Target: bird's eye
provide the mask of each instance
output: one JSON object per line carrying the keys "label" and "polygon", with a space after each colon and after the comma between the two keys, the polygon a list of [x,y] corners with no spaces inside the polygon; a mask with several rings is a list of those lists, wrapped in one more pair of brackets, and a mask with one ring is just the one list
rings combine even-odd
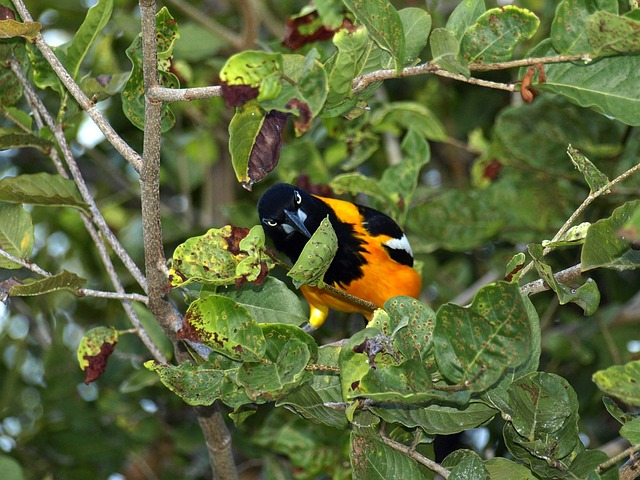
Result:
{"label": "bird's eye", "polygon": [[295,191],[294,194],[294,196],[296,204],[300,205],[302,201],[302,199],[300,193],[297,191]]}
{"label": "bird's eye", "polygon": [[277,226],[277,222],[273,220],[269,219],[265,219],[264,221],[268,226],[273,227]]}

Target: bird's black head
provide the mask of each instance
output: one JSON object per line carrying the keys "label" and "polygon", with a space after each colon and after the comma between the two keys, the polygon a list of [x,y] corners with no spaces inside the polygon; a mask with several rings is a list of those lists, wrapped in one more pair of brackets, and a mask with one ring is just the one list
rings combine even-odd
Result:
{"label": "bird's black head", "polygon": [[323,202],[303,190],[288,184],[281,183],[273,186],[263,193],[258,203],[258,214],[263,227],[266,233],[272,240],[276,248],[287,255],[292,261],[296,261],[307,241],[318,227],[322,219],[328,215],[330,211]]}

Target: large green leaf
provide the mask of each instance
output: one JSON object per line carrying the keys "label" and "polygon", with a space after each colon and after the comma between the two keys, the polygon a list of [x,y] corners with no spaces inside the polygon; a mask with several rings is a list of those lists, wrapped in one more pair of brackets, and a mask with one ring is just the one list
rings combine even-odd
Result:
{"label": "large green leaf", "polygon": [[83,288],[86,283],[86,279],[80,277],[74,273],[64,270],[60,273],[43,279],[33,280],[26,280],[21,284],[12,286],[9,292],[10,296],[29,296],[40,295],[61,290],[69,290],[74,293],[77,293],[79,289]]}
{"label": "large green leaf", "polygon": [[470,75],[470,70],[468,66],[468,62],[460,55],[460,40],[456,38],[453,32],[447,29],[441,28],[437,28],[432,31],[429,44],[430,44],[433,63],[446,70],[469,77]]}
{"label": "large green leaf", "polygon": [[482,288],[476,295],[470,307],[462,307],[452,304],[446,304],[440,307],[437,313],[436,325],[433,333],[436,359],[441,372],[450,382],[463,384],[472,391],[483,391],[497,382],[508,367],[516,367],[528,359],[531,342],[531,331],[528,314],[518,288],[517,284],[497,283]]}
{"label": "large green leaf", "polygon": [[230,87],[239,86],[245,86],[254,88],[258,90],[257,97],[259,101],[272,99],[278,96],[282,88],[281,80],[283,67],[283,54],[249,50],[234,55],[230,57],[220,71],[220,80]]}
{"label": "large green leaf", "polygon": [[232,164],[238,181],[242,183],[250,183],[251,179],[249,175],[249,160],[257,138],[264,123],[265,119],[265,113],[255,102],[250,102],[236,109],[235,113],[229,124],[229,149],[231,156]]}
{"label": "large green leaf", "polygon": [[54,146],[51,142],[31,133],[26,133],[15,128],[0,128],[0,150],[6,150],[16,148],[32,147],[38,149],[47,155]]}
{"label": "large green leaf", "polygon": [[352,433],[350,456],[354,480],[384,480],[405,478],[419,480],[424,478],[416,462],[407,456],[373,438]]}
{"label": "large green leaf", "polygon": [[109,21],[113,10],[114,0],[100,0],[88,10],[84,21],[77,31],[68,47],[65,59],[65,66],[73,78],[77,80],[80,67],[83,60],[93,46],[96,40]]}
{"label": "large green leaf", "polygon": [[350,97],[352,88],[353,79],[361,72],[369,52],[370,40],[366,28],[361,27],[353,31],[346,29],[342,29],[335,33],[333,37],[333,42],[337,48],[337,51],[328,63],[331,67],[329,71],[329,90],[327,100],[327,106],[332,107],[336,106],[346,98]]}
{"label": "large green leaf", "polygon": [[458,41],[458,43],[461,41],[466,31],[477,22],[480,16],[486,12],[486,8],[484,0],[461,0],[458,4],[449,17],[446,24],[446,30],[451,32]]}
{"label": "large green leaf", "polygon": [[328,218],[325,218],[304,247],[298,259],[286,275],[292,278],[294,284],[298,287],[304,284],[312,286],[322,286],[324,275],[328,269],[337,251],[338,245],[338,239]]}
{"label": "large green leaf", "polygon": [[25,174],[14,177],[6,177],[0,180],[0,201],[6,202],[48,206],[69,206],[85,210],[89,207],[83,200],[74,182],[61,176],[44,173]]}
{"label": "large green leaf", "polygon": [[[3,250],[17,258],[22,259],[28,258],[32,251],[34,242],[34,229],[30,215],[24,209],[21,205],[13,205],[0,203],[0,245]],[[0,255],[0,268],[15,269],[22,267]]]}
{"label": "large green leaf", "polygon": [[597,1],[589,0],[562,0],[557,7],[555,16],[551,26],[551,32],[550,39],[554,48],[558,53],[565,54],[589,54],[593,49],[588,40],[587,33],[588,33],[587,22],[590,16],[597,11],[606,11],[612,13],[617,14],[618,10],[618,2],[615,0],[601,0]]}
{"label": "large green leaf", "polygon": [[585,271],[600,267],[618,270],[635,269],[640,267],[640,251],[634,248],[633,244],[625,238],[622,232],[623,227],[631,218],[635,211],[640,205],[640,200],[628,202],[614,210],[609,218],[599,220],[589,227],[581,255],[581,269]]}
{"label": "large green leaf", "polygon": [[471,63],[494,63],[510,60],[514,50],[520,43],[532,37],[537,30],[540,23],[539,19],[530,11],[511,5],[489,10],[479,17],[474,25],[467,30],[462,38],[460,50],[463,57]]}
{"label": "large green leaf", "polygon": [[619,16],[605,11],[598,11],[589,18],[588,24],[587,35],[589,42],[594,49],[594,53],[598,56],[603,55],[635,54],[640,53],[640,22],[628,17]]}
{"label": "large green leaf", "polygon": [[403,60],[403,65],[411,65],[418,61],[420,54],[427,44],[432,22],[431,17],[425,9],[410,7],[402,9],[398,12],[402,23],[405,37],[405,57]]}
{"label": "large green leaf", "polygon": [[465,480],[469,479],[486,480],[490,479],[489,473],[478,454],[473,451],[464,449],[459,449],[448,455],[442,462],[442,466],[449,469],[451,473],[447,479],[454,480]]}
{"label": "large green leaf", "polygon": [[346,6],[367,29],[372,39],[384,50],[390,53],[394,60],[396,72],[400,72],[405,58],[405,36],[401,19],[398,12],[388,0],[343,0]]}

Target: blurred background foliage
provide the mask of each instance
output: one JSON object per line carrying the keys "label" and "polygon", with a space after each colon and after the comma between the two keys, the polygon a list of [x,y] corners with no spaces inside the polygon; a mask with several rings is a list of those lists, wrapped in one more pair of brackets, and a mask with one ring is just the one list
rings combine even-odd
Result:
{"label": "blurred background foliage", "polygon": [[[230,164],[227,127],[233,112],[218,99],[173,104],[177,125],[163,137],[162,156],[163,223],[167,255],[186,238],[228,223],[249,227],[258,223],[254,205],[262,191],[276,181],[294,182],[302,173],[314,184],[330,182],[336,175],[355,170],[377,179],[398,155],[399,141],[409,125],[423,125],[433,118],[446,134],[431,144],[432,161],[424,168],[406,226],[418,260],[423,263],[424,299],[435,310],[442,302],[468,302],[478,280],[484,283],[503,277],[504,267],[515,251],[524,251],[527,243],[550,239],[588,193],[588,188],[566,154],[567,144],[577,147],[611,179],[636,164],[640,151],[640,131],[546,93],[531,105],[521,105],[518,96],[432,76],[386,81],[370,102],[370,110],[353,121],[332,118],[316,122],[311,131],[299,139],[287,130],[278,170],[250,193],[239,187]],[[0,307],[0,473],[19,463],[26,479],[149,478],[207,478],[209,467],[204,440],[189,408],[141,365],[149,356],[137,337],[124,335],[102,379],[86,387],[74,351],[85,330],[100,325],[130,328],[117,301],[77,298],[65,292],[38,297],[13,299]],[[555,296],[545,292],[532,298],[542,319],[543,353],[540,369],[565,376],[579,395],[582,438],[594,448],[616,438],[619,426],[602,408],[601,397],[590,376],[598,369],[640,358],[639,271],[619,272],[600,270],[593,273],[602,294],[601,308],[590,318],[574,305],[560,307]],[[231,54],[255,45],[280,51],[285,19],[300,10],[306,2],[289,0],[240,2],[170,0],[165,3],[179,24],[180,37],[174,52],[174,69],[184,88],[217,84],[219,69]],[[318,474],[331,466],[337,477],[348,477],[347,437],[337,438],[334,430],[308,424],[287,411],[263,409],[233,432],[242,475],[263,466],[273,478],[285,474],[285,465],[314,465]],[[70,107],[63,118],[81,168],[106,219],[139,266],[143,264],[138,178],[77,108]],[[71,270],[88,279],[90,289],[109,285],[99,258],[75,211],[32,207],[37,242],[33,260],[48,271]],[[116,0],[113,17],[81,68],[90,76],[127,74],[131,67],[124,53],[140,30],[136,1]],[[32,1],[28,7],[52,46],[69,41],[92,4],[91,0]],[[34,149],[0,151],[0,176],[54,171],[48,159]],[[118,133],[137,151],[142,150],[142,133],[124,117],[119,95],[98,103]],[[635,176],[586,211],[584,222],[607,217],[614,207],[640,194],[640,179]],[[538,36],[522,45],[519,56],[548,35],[557,2],[550,0],[522,0],[517,4],[533,11],[542,20]],[[335,314],[318,333],[320,344],[347,336],[364,325],[361,318]],[[504,453],[504,448],[485,433],[500,431],[499,419],[478,435],[460,439],[477,449]],[[442,26],[458,1],[427,1],[434,26]],[[555,252],[549,260],[558,270],[580,262],[578,247]],[[171,346],[145,309],[138,310],[147,328],[171,356]],[[511,70],[477,74],[484,79],[512,82],[518,72]],[[54,113],[59,107],[59,97],[50,90],[40,92]],[[424,2],[396,0],[395,7],[424,6]],[[207,24],[213,18],[225,31]],[[119,274],[129,288],[125,268]],[[381,109],[391,112],[381,120]]]}

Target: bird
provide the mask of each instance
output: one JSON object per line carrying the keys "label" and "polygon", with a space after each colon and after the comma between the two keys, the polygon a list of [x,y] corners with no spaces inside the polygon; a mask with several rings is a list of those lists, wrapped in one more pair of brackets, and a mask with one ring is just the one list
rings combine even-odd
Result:
{"label": "bird", "polygon": [[[324,276],[324,282],[338,289],[382,308],[387,300],[396,296],[409,296],[417,299],[421,290],[421,276],[413,267],[413,253],[408,239],[396,222],[385,214],[372,208],[342,200],[315,195],[287,183],[278,183],[266,190],[259,199],[257,209],[261,224],[277,251],[287,255],[294,264],[298,259],[306,243],[327,216],[338,238],[337,252]],[[347,312],[360,312],[370,321],[372,314],[371,310],[351,302],[329,290],[302,284],[300,289],[310,306],[307,330],[315,330],[323,324],[327,317],[330,309]]]}

